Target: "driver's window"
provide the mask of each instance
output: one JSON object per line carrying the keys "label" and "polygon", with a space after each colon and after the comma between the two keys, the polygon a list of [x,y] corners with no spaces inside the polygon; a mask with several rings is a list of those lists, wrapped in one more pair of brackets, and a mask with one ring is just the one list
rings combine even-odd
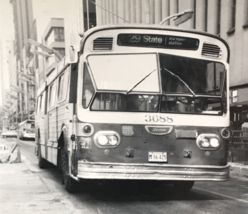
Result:
{"label": "driver's window", "polygon": [[84,108],[87,108],[95,92],[95,91],[90,75],[87,67],[85,63],[84,65],[84,69],[83,80],[83,93],[82,104]]}

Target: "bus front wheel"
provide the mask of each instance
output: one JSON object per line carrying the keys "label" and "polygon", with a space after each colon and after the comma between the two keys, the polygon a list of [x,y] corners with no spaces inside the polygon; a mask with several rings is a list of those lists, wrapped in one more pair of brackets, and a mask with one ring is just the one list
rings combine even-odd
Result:
{"label": "bus front wheel", "polygon": [[71,177],[70,177],[68,172],[69,170],[68,162],[66,156],[64,149],[63,147],[61,150],[61,163],[62,179],[62,184],[66,185],[65,186],[65,188],[69,193],[73,193],[77,191],[79,186],[79,183]]}
{"label": "bus front wheel", "polygon": [[39,168],[44,169],[48,167],[48,163],[42,156],[41,152],[41,148],[39,148],[38,151],[38,164]]}
{"label": "bus front wheel", "polygon": [[174,188],[179,191],[183,192],[187,192],[191,190],[194,184],[194,181],[174,181],[173,184]]}

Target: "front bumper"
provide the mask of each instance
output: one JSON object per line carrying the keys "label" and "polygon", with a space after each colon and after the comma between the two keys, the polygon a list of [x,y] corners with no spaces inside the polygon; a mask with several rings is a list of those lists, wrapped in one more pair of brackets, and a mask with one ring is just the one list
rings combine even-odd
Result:
{"label": "front bumper", "polygon": [[206,181],[225,181],[229,179],[229,165],[223,166],[205,166],[196,165],[198,166],[178,165],[150,164],[131,164],[109,163],[105,163],[99,162],[95,163],[85,162],[80,160],[78,163],[78,172],[77,177],[83,179],[117,179],[140,180],[183,180]]}

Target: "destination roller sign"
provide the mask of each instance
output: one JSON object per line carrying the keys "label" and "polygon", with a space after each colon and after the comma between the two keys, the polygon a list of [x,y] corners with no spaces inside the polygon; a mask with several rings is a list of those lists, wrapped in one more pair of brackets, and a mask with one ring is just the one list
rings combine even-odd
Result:
{"label": "destination roller sign", "polygon": [[117,44],[120,46],[142,47],[155,48],[175,49],[188,50],[197,50],[199,46],[199,40],[194,38],[175,36],[168,35],[148,34],[120,34],[118,35]]}

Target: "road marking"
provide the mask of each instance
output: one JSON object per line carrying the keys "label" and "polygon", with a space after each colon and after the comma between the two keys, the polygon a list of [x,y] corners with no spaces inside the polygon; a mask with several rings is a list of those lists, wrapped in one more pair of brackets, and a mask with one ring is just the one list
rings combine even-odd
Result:
{"label": "road marking", "polygon": [[243,188],[248,189],[248,187],[247,187],[243,185],[238,185],[238,186]]}
{"label": "road marking", "polygon": [[35,141],[28,142],[26,141],[21,141],[19,142],[27,145],[30,146],[36,146]]}
{"label": "road marking", "polygon": [[248,204],[248,201],[246,200],[241,199],[230,196],[225,195],[223,194],[212,191],[210,191],[196,187],[192,188],[198,190],[205,192],[212,194],[213,194],[223,197],[237,201],[242,202]]}

